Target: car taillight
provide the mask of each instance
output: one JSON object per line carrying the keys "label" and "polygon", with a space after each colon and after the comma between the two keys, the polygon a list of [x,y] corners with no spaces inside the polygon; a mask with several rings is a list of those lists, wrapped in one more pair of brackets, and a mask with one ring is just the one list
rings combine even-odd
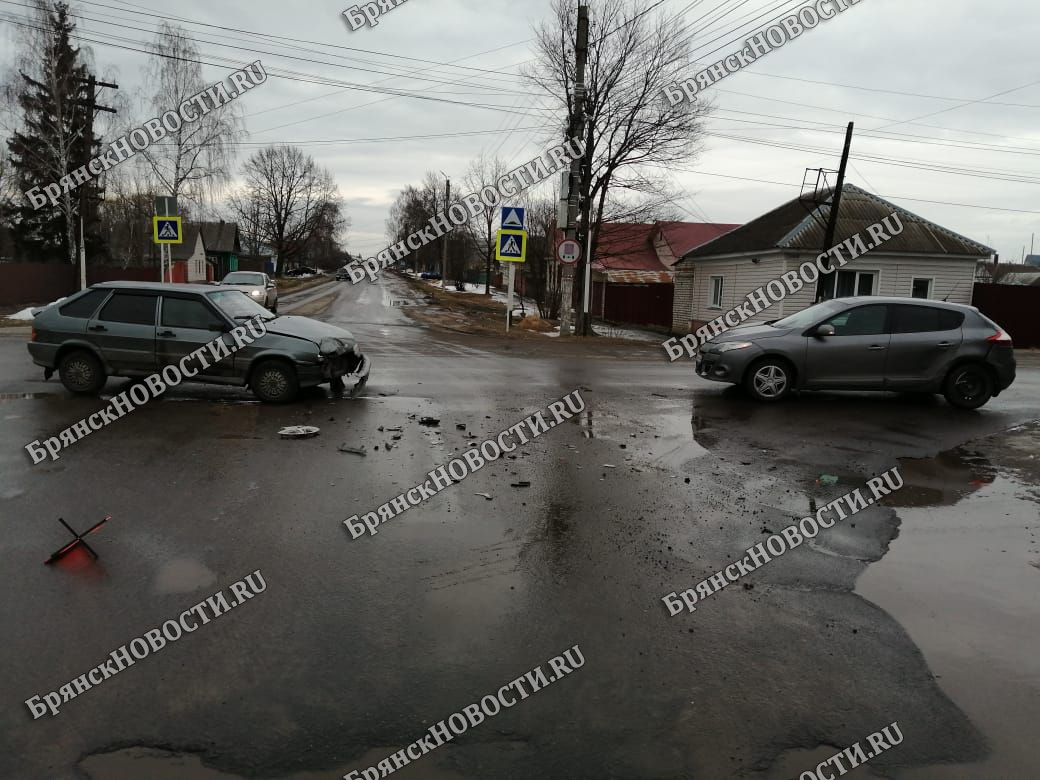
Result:
{"label": "car taillight", "polygon": [[997,332],[988,338],[987,341],[1001,346],[1012,346],[1012,340],[1010,335],[1001,328],[998,327]]}
{"label": "car taillight", "polygon": [[35,328],[32,328],[31,333],[30,341],[34,342],[37,341],[37,332]]}

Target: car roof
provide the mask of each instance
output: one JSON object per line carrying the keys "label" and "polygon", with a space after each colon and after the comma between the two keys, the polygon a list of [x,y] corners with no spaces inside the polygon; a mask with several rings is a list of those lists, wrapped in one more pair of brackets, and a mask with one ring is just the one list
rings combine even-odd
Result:
{"label": "car roof", "polygon": [[855,296],[853,297],[837,298],[833,301],[847,304],[851,306],[870,303],[881,304],[927,305],[960,311],[978,311],[976,307],[967,305],[936,300],[908,297],[866,296]]}
{"label": "car roof", "polygon": [[94,289],[116,289],[162,291],[166,290],[171,291],[203,293],[213,292],[220,289],[218,285],[178,283],[144,282],[123,281],[112,281],[98,283],[90,286]]}

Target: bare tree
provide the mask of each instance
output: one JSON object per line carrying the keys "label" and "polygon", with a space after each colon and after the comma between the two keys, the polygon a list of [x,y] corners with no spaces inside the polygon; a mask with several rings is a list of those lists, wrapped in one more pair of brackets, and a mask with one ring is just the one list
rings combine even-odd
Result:
{"label": "bare tree", "polygon": [[[420,186],[407,185],[398,195],[391,207],[389,216],[385,223],[387,239],[391,245],[406,239],[409,235],[425,227],[443,205],[443,195],[440,190],[437,174],[433,172],[427,172]],[[434,242],[411,252],[404,258],[406,262],[411,262],[413,270],[434,268],[440,260],[440,246]]]}
{"label": "bare tree", "polygon": [[[599,230],[611,202],[622,202],[618,196],[626,194],[663,203],[672,200],[667,170],[697,155],[704,132],[703,122],[713,106],[700,100],[682,101],[671,107],[661,94],[665,86],[691,75],[688,37],[675,29],[675,21],[658,12],[650,14],[635,0],[605,0],[590,7],[590,45],[586,72],[584,110],[587,116],[586,158],[592,162],[583,178],[581,195],[591,207],[590,221],[593,229],[593,259]],[[536,30],[536,61],[523,74],[568,115],[574,108],[576,19],[571,1],[553,0],[551,18]]]}
{"label": "bare tree", "polygon": [[[499,209],[498,205],[489,206],[481,201],[482,210],[466,224],[466,234],[470,243],[478,255],[484,259],[486,275],[485,286],[485,294],[490,294],[490,284],[492,264],[495,257],[495,248],[496,232],[494,228],[496,214]],[[471,165],[464,178],[466,192],[479,193],[486,187],[496,187],[497,181],[509,171],[506,162],[497,157],[492,158],[482,153]]]}
{"label": "bare tree", "polygon": [[297,263],[314,237],[334,224],[336,233],[345,225],[341,198],[331,172],[317,165],[312,157],[306,155],[297,147],[283,145],[266,147],[254,153],[244,165],[242,172],[244,184],[230,199],[231,208],[237,218],[261,243],[271,246],[277,253],[280,271]]}
{"label": "bare tree", "polygon": [[[198,117],[198,121],[186,122],[159,142],[151,145],[142,152],[163,192],[193,202],[200,212],[205,210],[208,202],[229,184],[236,155],[236,143],[245,135],[240,103],[230,102]],[[153,45],[146,83],[154,85],[154,93],[146,100],[148,119],[176,109],[183,102],[210,86],[203,80],[198,47],[185,29],[163,21]]]}

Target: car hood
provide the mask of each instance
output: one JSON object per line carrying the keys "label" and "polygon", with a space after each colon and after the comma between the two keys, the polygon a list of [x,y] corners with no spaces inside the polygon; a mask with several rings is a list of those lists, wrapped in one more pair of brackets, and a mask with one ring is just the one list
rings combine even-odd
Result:
{"label": "car hood", "polygon": [[339,355],[353,351],[356,345],[356,340],[351,332],[345,329],[306,317],[298,316],[280,316],[266,323],[267,333],[305,339],[317,344],[322,355]]}
{"label": "car hood", "polygon": [[253,290],[259,290],[264,291],[265,287],[262,285],[236,284],[222,284],[218,285],[224,288],[240,290],[247,293]]}
{"label": "car hood", "polygon": [[704,344],[703,351],[711,353],[718,344],[737,341],[749,341],[756,342],[763,339],[778,338],[786,335],[791,332],[792,328],[779,328],[768,325],[749,325],[731,329]]}

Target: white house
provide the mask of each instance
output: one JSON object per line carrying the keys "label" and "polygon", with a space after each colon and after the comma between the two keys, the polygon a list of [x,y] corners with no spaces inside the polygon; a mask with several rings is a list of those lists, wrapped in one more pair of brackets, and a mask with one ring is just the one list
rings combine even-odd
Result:
{"label": "white house", "polygon": [[[819,280],[824,298],[871,295],[929,298],[970,305],[977,263],[991,258],[995,251],[850,184],[843,185],[834,242],[835,246],[859,233],[868,241],[867,228],[895,212],[905,227],[902,233]],[[830,211],[829,203],[813,208],[797,198],[756,219],[686,253],[676,265],[672,331],[679,333],[692,332],[740,303],[752,291],[814,259],[824,250],[825,231]],[[773,321],[813,305],[817,297],[817,285],[810,285],[762,311],[748,322]]]}

